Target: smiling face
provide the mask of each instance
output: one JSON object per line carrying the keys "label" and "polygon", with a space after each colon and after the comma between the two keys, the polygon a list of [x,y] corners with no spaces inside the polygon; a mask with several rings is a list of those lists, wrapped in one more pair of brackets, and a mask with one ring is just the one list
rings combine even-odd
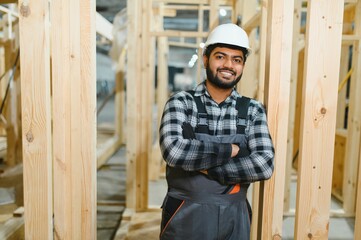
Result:
{"label": "smiling face", "polygon": [[242,76],[244,65],[244,53],[240,50],[223,47],[216,47],[210,54],[209,58],[204,55],[203,58],[206,70],[207,78],[210,84],[216,87],[223,89],[230,89],[234,87],[240,80]]}

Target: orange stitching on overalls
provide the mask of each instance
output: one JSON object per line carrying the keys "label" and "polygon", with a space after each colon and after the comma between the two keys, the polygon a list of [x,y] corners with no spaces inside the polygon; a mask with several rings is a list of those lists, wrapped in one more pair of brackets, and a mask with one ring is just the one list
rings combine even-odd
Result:
{"label": "orange stitching on overalls", "polygon": [[164,228],[161,233],[160,235],[162,236],[164,232],[168,226],[169,224],[180,209],[185,202],[185,200],[182,201],[182,202],[175,212],[169,220],[164,227]]}

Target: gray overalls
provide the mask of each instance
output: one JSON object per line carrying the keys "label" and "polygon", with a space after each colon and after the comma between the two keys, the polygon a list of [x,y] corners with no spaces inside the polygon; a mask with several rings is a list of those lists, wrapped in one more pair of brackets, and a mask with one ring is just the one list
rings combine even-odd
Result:
{"label": "gray overalls", "polygon": [[[223,185],[203,173],[195,171],[193,172],[185,171],[179,168],[172,168],[167,166],[166,175],[168,186],[168,192],[162,206],[162,220],[160,236],[160,240],[249,240],[250,236],[250,209],[246,197],[249,184]],[[197,140],[224,143],[240,143],[240,149],[247,149],[246,142],[245,132],[247,112],[248,112],[249,99],[244,97],[238,98],[236,106],[238,110],[237,135],[218,136],[208,135],[207,114],[205,108],[199,97],[195,97],[193,91],[190,91],[197,105],[198,113],[198,124],[196,128],[195,135]]]}

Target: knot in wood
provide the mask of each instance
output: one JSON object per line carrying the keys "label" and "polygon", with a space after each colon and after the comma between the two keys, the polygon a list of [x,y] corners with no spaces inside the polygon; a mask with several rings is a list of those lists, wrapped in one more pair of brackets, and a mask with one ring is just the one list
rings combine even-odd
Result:
{"label": "knot in wood", "polygon": [[20,7],[20,14],[24,17],[28,17],[30,14],[30,7],[26,4],[22,3]]}
{"label": "knot in wood", "polygon": [[323,115],[326,114],[327,111],[326,108],[322,107],[320,111],[322,115],[323,113]]}
{"label": "knot in wood", "polygon": [[26,138],[28,142],[33,142],[34,138],[34,137],[31,131],[30,131],[26,134]]}

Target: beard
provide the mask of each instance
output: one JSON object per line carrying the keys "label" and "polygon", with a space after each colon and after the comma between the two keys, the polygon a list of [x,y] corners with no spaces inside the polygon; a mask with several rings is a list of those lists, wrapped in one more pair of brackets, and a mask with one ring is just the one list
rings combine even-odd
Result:
{"label": "beard", "polygon": [[[242,74],[239,75],[235,80],[231,81],[223,81],[217,76],[217,72],[216,75],[215,73],[214,75],[208,65],[206,68],[206,70],[207,80],[217,87],[221,88],[222,89],[230,89],[235,87],[236,85],[240,80],[242,76]],[[221,69],[217,69],[217,71],[218,73],[218,70],[223,70]]]}

